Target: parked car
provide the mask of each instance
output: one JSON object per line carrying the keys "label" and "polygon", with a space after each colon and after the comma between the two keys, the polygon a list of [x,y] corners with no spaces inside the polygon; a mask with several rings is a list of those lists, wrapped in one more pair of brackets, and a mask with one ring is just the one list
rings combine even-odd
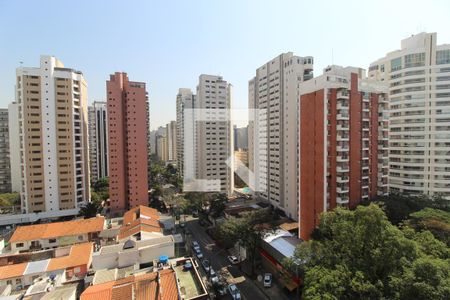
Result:
{"label": "parked car", "polygon": [[228,287],[228,289],[233,299],[234,300],[239,300],[241,299],[241,295],[239,290],[235,284],[230,284]]}
{"label": "parked car", "polygon": [[202,265],[206,273],[209,274],[210,270],[211,270],[211,266],[209,260],[206,259],[202,261]]}
{"label": "parked car", "polygon": [[196,249],[200,250],[200,246],[198,242],[197,241],[193,241],[192,244],[193,249],[196,250]]}
{"label": "parked car", "polygon": [[202,259],[203,258],[203,254],[200,249],[196,248],[194,248],[194,252],[196,256],[198,259]]}
{"label": "parked car", "polygon": [[264,276],[264,287],[271,287],[272,283],[272,274],[270,273],[265,273]]}
{"label": "parked car", "polygon": [[218,283],[219,281],[219,276],[218,278],[217,274],[211,266],[209,273],[210,279],[212,284]]}
{"label": "parked car", "polygon": [[239,261],[237,257],[232,255],[227,257],[230,262],[230,263],[235,264],[239,263]]}

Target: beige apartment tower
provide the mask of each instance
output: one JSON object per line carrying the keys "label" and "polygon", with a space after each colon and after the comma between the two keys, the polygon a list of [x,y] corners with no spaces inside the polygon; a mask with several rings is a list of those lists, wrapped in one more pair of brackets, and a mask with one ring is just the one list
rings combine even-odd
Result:
{"label": "beige apartment tower", "polygon": [[[194,139],[195,167],[195,171],[196,179],[209,181],[203,185],[204,191],[218,191],[231,197],[234,187],[234,150],[234,142],[232,125],[230,120],[231,96],[232,86],[220,76],[202,74],[199,78],[199,82],[197,88],[197,94],[194,108],[203,111],[200,113],[194,113],[194,125],[195,135]],[[223,122],[222,119],[218,120],[218,116],[224,117]]]}
{"label": "beige apartment tower", "polygon": [[401,41],[401,49],[389,53],[384,57],[372,63],[369,69],[369,77],[387,83],[389,87],[389,187],[390,193],[400,193],[414,195],[424,194],[430,196],[440,195],[450,199],[450,170],[449,163],[450,129],[450,44],[437,45],[437,33],[420,33]]}
{"label": "beige apartment tower", "polygon": [[249,81],[249,107],[250,111],[248,133],[248,157],[250,170],[255,173],[256,197],[264,201],[268,201],[272,206],[283,211],[288,217],[297,220],[299,207],[298,202],[298,123],[299,116],[298,109],[300,95],[299,84],[312,78],[313,74],[313,60],[311,56],[303,57],[295,56],[291,51],[278,56],[263,65],[256,70],[256,76]]}
{"label": "beige apartment tower", "polygon": [[52,56],[40,56],[40,67],[35,68],[27,67],[21,67],[16,70],[16,96],[18,108],[18,120],[20,151],[21,205],[23,213],[42,212],[56,212],[60,210],[77,209],[89,200],[89,182],[87,108],[87,84],[81,72],[69,68],[65,68],[61,61]]}

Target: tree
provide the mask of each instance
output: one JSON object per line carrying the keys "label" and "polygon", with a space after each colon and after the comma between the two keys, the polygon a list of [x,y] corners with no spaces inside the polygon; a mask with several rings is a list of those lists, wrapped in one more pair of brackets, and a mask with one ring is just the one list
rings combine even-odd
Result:
{"label": "tree", "polygon": [[445,243],[450,247],[450,213],[445,211],[440,210],[431,208],[427,208],[411,214],[410,215],[409,219],[405,221],[405,224],[413,228],[417,231],[427,230],[431,232],[436,238]]}
{"label": "tree", "polygon": [[373,200],[366,201],[361,204],[368,205],[373,202],[381,206],[384,210],[390,222],[397,225],[406,220],[410,214],[421,210],[427,207],[438,209],[446,211],[450,211],[450,201],[438,195],[430,198],[430,197],[423,195],[415,196],[411,196],[395,193],[385,196],[380,196]]}
{"label": "tree", "polygon": [[16,205],[20,205],[20,194],[18,193],[2,193],[4,194],[0,194],[0,207],[7,207]]}
{"label": "tree", "polygon": [[80,208],[79,215],[83,216],[85,218],[90,218],[95,217],[100,210],[100,207],[98,203],[94,202],[87,202],[85,205]]}
{"label": "tree", "polygon": [[[448,252],[444,250],[443,244],[430,235],[424,235],[409,229],[401,230],[390,223],[382,210],[375,203],[368,206],[358,206],[353,212],[343,208],[338,208],[333,211],[323,213],[314,239],[300,244],[296,249],[295,258],[299,261],[305,275],[303,299],[446,299],[449,290],[440,286],[444,283],[448,283],[448,272],[444,273],[445,268],[449,269]],[[409,286],[419,288],[423,285],[424,289],[419,298],[410,296],[407,289],[400,287],[403,281],[408,282]],[[421,268],[425,268],[435,276],[426,279],[416,276]],[[431,247],[420,245],[420,241],[427,241],[431,242]],[[430,290],[436,291],[431,294]]]}
{"label": "tree", "polygon": [[272,221],[274,220],[274,212],[270,209],[259,209],[259,210],[243,213],[241,218],[232,217],[220,225],[219,225],[217,233],[219,238],[228,245],[234,245],[236,242],[246,249],[247,256],[251,266],[251,272],[252,276],[254,273],[258,251],[262,239],[273,227]]}
{"label": "tree", "polygon": [[220,197],[216,199],[211,201],[210,206],[210,212],[211,216],[215,219],[221,217],[226,207],[227,199],[227,198]]}
{"label": "tree", "polygon": [[104,177],[99,179],[93,184],[93,188],[95,192],[101,192],[108,191],[109,187],[109,179],[108,177]]}

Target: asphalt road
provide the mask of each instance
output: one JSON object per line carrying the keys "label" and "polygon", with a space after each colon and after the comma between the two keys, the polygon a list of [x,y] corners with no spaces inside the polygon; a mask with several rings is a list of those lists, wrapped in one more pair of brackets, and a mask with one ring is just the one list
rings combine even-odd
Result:
{"label": "asphalt road", "polygon": [[[248,300],[263,300],[268,299],[265,294],[261,292],[259,288],[254,284],[252,280],[248,278],[241,272],[237,266],[231,265],[227,258],[228,254],[226,250],[218,247],[209,235],[205,232],[205,228],[199,225],[198,220],[190,218],[186,220],[187,227],[191,233],[192,239],[190,240],[196,240],[200,244],[204,257],[209,260],[213,268],[216,272],[222,268],[226,267],[233,276],[234,278],[244,276],[245,280],[237,284],[237,286],[241,293],[242,298]],[[222,299],[232,299],[229,293],[228,295],[220,298]],[[201,262],[199,261],[200,270],[204,271],[201,266]]]}

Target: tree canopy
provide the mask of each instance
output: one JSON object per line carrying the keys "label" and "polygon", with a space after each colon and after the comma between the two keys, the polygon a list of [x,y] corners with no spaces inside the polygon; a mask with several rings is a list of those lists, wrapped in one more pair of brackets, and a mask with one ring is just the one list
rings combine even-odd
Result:
{"label": "tree canopy", "polygon": [[408,218],[410,214],[421,210],[427,207],[446,211],[450,211],[450,201],[439,196],[430,197],[423,195],[413,196],[394,193],[384,196],[379,196],[374,200],[370,200],[362,203],[364,206],[374,202],[383,208],[390,222],[396,226]]}
{"label": "tree canopy", "polygon": [[312,240],[300,244],[296,249],[295,258],[299,261],[304,274],[304,282],[303,299],[450,299],[450,253],[448,248],[441,242],[437,240],[428,232],[416,232],[410,228],[401,229],[391,224],[382,209],[373,203],[368,206],[358,206],[353,212],[342,207],[322,214],[320,224]]}
{"label": "tree canopy", "polygon": [[217,236],[223,243],[224,241],[229,247],[237,243],[246,249],[246,252],[252,268],[252,273],[254,273],[255,264],[259,246],[265,234],[273,228],[272,223],[275,218],[273,210],[268,208],[266,209],[261,209],[254,211],[243,213],[241,218],[231,217],[217,227]]}
{"label": "tree canopy", "polygon": [[17,205],[20,205],[20,194],[18,193],[2,193],[4,194],[0,194],[0,207],[5,207]]}
{"label": "tree canopy", "polygon": [[440,210],[431,208],[427,208],[411,214],[410,215],[409,219],[405,221],[406,225],[411,227],[418,231],[427,230],[431,232],[436,238],[445,243],[450,248],[450,212]]}

